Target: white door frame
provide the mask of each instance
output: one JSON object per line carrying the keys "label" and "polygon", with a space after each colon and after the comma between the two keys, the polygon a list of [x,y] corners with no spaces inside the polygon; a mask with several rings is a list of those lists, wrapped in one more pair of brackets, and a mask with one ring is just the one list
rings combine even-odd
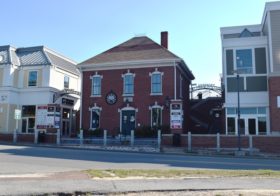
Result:
{"label": "white door frame", "polygon": [[[239,118],[241,119],[239,120],[244,119],[245,133],[243,134],[247,135],[251,135],[249,133],[249,119],[253,119],[255,120],[256,134],[257,136],[258,134],[258,118],[257,116],[243,115]],[[238,134],[238,118],[235,118],[236,134],[237,136]]]}
{"label": "white door frame", "polygon": [[125,111],[135,111],[135,128],[136,126],[136,122],[137,116],[136,118],[138,110],[139,109],[130,106],[126,106],[128,107],[125,107],[121,109],[117,110],[120,112],[120,133],[123,133],[121,132],[122,130],[122,112]]}

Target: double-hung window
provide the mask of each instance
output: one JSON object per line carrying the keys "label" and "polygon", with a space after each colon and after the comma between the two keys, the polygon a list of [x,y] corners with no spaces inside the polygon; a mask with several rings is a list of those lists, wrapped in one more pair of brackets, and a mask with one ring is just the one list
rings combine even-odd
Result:
{"label": "double-hung window", "polygon": [[160,72],[153,72],[151,75],[151,94],[162,94],[162,73]]}
{"label": "double-hung window", "polygon": [[128,73],[123,76],[124,86],[124,95],[133,95],[134,93],[134,74]]}
{"label": "double-hung window", "polygon": [[30,71],[29,74],[28,81],[28,85],[29,87],[36,86],[37,86],[37,74],[38,76],[37,71]]}
{"label": "double-hung window", "polygon": [[151,117],[152,125],[150,126],[154,127],[158,127],[161,126],[162,122],[162,108],[160,107],[153,107],[151,111],[151,115],[152,113]]}
{"label": "double-hung window", "polygon": [[92,91],[91,95],[94,96],[101,96],[101,76],[99,75],[94,75],[96,76],[92,76]]}

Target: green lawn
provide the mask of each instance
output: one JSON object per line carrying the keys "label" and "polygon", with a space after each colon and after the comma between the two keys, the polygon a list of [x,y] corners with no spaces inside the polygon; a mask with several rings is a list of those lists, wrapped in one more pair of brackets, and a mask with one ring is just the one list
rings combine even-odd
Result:
{"label": "green lawn", "polygon": [[139,170],[135,169],[125,170],[116,169],[118,170],[86,170],[87,175],[88,174],[93,178],[127,178],[132,177],[155,178],[168,178],[201,177],[267,177],[280,178],[280,171],[266,170]]}

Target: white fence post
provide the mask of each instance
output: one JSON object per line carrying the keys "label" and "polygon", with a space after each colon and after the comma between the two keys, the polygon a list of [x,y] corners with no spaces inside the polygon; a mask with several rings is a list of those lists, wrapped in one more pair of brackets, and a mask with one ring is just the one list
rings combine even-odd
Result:
{"label": "white fence post", "polygon": [[191,145],[192,147],[191,140],[191,132],[188,132],[188,152],[191,152],[192,148]]}
{"label": "white fence post", "polygon": [[133,148],[134,144],[134,130],[131,130],[131,134],[130,141],[131,139],[130,143]]}
{"label": "white fence post", "polygon": [[158,141],[157,139],[158,146],[158,149],[162,148],[161,147],[161,130],[158,130],[158,136],[157,134],[158,138],[157,137]]}
{"label": "white fence post", "polygon": [[83,145],[83,138],[84,140],[83,134],[83,130],[81,128],[79,136],[80,141],[80,145]]}
{"label": "white fence post", "polygon": [[253,150],[253,139],[252,135],[249,135],[249,150],[251,154]]}
{"label": "white fence post", "polygon": [[216,139],[217,143],[217,147],[216,145],[217,151],[218,152],[220,152],[220,133],[217,133],[217,141]]}
{"label": "white fence post", "polygon": [[104,130],[103,140],[103,144],[105,148],[107,145],[107,130]]}
{"label": "white fence post", "polygon": [[36,144],[38,144],[38,131],[39,130],[35,129],[34,142]]}
{"label": "white fence post", "polygon": [[60,129],[57,129],[57,137],[56,140],[57,138],[56,142],[58,146],[59,145],[61,144],[60,132]]}
{"label": "white fence post", "polygon": [[17,143],[17,129],[15,129],[13,133],[13,143]]}

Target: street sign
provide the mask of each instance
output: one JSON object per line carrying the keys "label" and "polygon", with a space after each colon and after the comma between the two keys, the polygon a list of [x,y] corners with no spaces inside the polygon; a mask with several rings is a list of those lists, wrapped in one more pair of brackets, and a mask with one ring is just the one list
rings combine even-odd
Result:
{"label": "street sign", "polygon": [[17,109],[15,109],[14,118],[16,120],[20,120],[21,118],[21,110]]}

